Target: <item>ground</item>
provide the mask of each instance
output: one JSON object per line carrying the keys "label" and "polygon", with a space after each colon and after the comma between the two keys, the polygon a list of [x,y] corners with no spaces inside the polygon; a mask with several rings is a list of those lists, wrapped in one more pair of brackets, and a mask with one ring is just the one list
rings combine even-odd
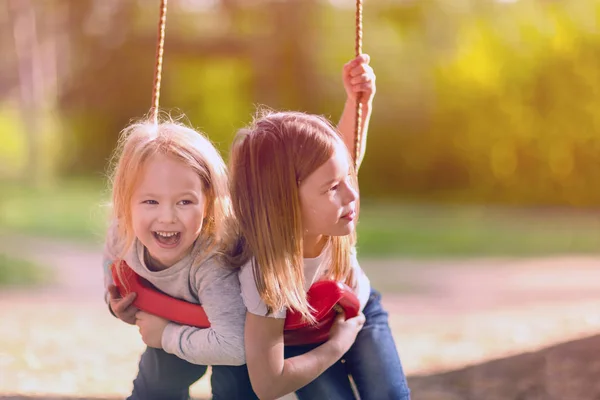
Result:
{"label": "ground", "polygon": [[[597,290],[600,277],[599,259],[592,257],[553,257],[555,258],[440,260],[361,260],[375,287],[382,288],[392,327],[415,400],[496,399],[519,400],[600,399],[600,335],[600,297]],[[139,355],[144,347],[135,328],[118,321],[109,314],[102,299],[103,291],[99,247],[12,235],[0,236],[0,251],[41,262],[51,267],[56,273],[55,283],[47,287],[24,290],[0,290],[0,399],[122,399],[129,391]],[[205,377],[192,388],[195,398],[208,398],[208,382]]]}

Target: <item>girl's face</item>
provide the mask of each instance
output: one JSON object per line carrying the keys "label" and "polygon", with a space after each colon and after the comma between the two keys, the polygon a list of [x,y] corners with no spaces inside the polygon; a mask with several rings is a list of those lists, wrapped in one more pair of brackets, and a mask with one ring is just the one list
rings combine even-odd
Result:
{"label": "girl's face", "polygon": [[350,175],[350,166],[346,146],[341,142],[337,145],[332,157],[300,183],[299,191],[305,242],[315,243],[322,236],[344,236],[350,234],[355,229],[356,203],[359,194],[351,184]]}
{"label": "girl's face", "polygon": [[153,156],[145,162],[141,176],[133,195],[131,204],[132,212],[133,229],[136,236],[147,249],[151,259],[152,268],[159,269],[165,269],[175,264],[188,254],[201,231],[205,213],[206,198],[204,194],[202,181],[192,168],[172,157],[165,155],[158,154]]}

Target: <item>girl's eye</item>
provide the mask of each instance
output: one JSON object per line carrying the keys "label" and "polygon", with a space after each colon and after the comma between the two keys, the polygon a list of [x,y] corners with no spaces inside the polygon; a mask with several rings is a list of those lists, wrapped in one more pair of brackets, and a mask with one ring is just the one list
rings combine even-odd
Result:
{"label": "girl's eye", "polygon": [[194,203],[190,200],[183,200],[179,202],[181,203],[180,204],[184,205],[188,205]]}
{"label": "girl's eye", "polygon": [[339,188],[339,184],[338,184],[334,185],[334,186],[330,188],[330,191],[335,191]]}
{"label": "girl's eye", "polygon": [[159,203],[155,200],[146,200],[141,203],[146,204],[150,204],[154,205]]}

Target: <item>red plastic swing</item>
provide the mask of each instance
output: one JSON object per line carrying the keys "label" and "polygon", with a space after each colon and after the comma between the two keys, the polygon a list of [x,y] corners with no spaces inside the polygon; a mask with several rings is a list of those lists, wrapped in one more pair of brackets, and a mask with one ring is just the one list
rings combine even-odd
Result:
{"label": "red plastic swing", "polygon": [[[343,283],[329,280],[315,282],[307,291],[307,299],[312,308],[316,323],[312,324],[304,319],[300,313],[293,311],[288,311],[284,327],[284,340],[286,345],[295,345],[317,343],[326,341],[339,307],[344,310],[346,319],[354,317],[360,312],[360,303],[353,290]],[[205,328],[210,327],[210,322],[201,305],[174,298],[157,290],[147,281],[135,273],[124,261],[120,261],[120,265],[113,264],[112,269],[113,279],[122,297],[131,292],[136,292],[136,297],[133,304],[139,309],[180,324]],[[152,117],[156,124],[158,109],[166,22],[167,0],[161,0],[155,72],[152,99]],[[356,108],[354,160],[356,169],[358,168],[361,140],[360,126],[362,117],[359,97]],[[356,0],[356,33],[355,52],[358,57],[362,52],[362,0]],[[120,268],[120,274],[116,271]]]}
{"label": "red plastic swing", "polygon": [[[284,337],[286,345],[293,345],[323,342],[327,340],[329,332],[337,313],[336,306],[340,306],[344,311],[347,319],[358,315],[360,306],[358,299],[351,289],[343,283],[324,279],[313,284],[307,293],[308,302],[314,309],[315,324],[306,321],[300,313],[293,311],[287,313],[284,329]],[[133,304],[138,308],[147,312],[180,324],[206,328],[210,327],[210,322],[201,305],[174,298],[157,290],[147,281],[134,272],[125,262],[121,261],[119,266],[113,263],[112,270],[113,279],[122,297],[131,291],[137,294]],[[120,277],[117,271],[118,267],[120,271]]]}

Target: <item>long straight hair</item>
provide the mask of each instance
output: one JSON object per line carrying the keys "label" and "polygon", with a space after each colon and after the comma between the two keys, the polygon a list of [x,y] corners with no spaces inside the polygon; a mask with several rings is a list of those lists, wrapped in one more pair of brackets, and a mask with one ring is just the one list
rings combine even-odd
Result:
{"label": "long straight hair", "polygon": [[[336,148],[345,148],[342,138],[334,127],[323,117],[296,112],[264,112],[247,128],[240,130],[235,138],[230,157],[230,184],[233,207],[242,238],[244,247],[241,252],[253,257],[253,266],[256,283],[261,297],[270,312],[287,307],[301,312],[306,319],[312,320],[304,286],[303,255],[303,232],[299,191],[299,184],[332,157]],[[329,278],[353,284],[353,276],[350,261],[351,249],[355,241],[355,234],[330,238],[331,256],[329,272]],[[357,190],[357,182],[355,172],[351,171],[352,181]]]}

